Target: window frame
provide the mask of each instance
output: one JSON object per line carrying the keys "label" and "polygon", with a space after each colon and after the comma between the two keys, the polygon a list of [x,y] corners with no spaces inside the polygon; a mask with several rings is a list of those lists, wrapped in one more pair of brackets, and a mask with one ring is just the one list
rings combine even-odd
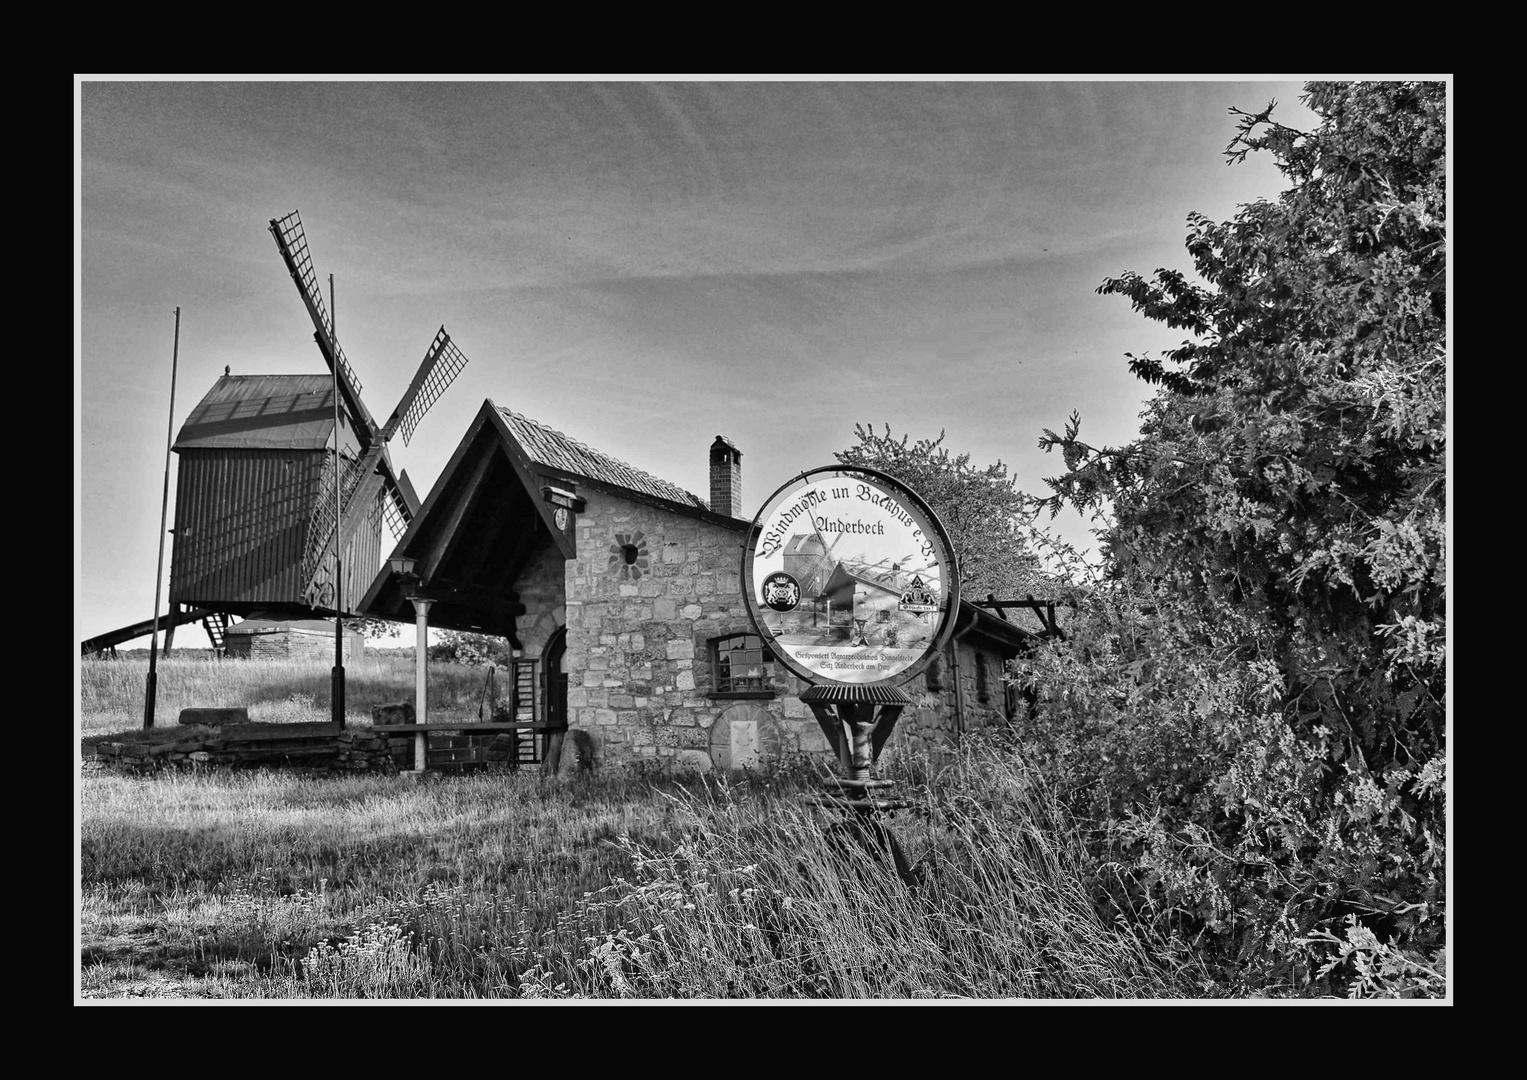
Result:
{"label": "window frame", "polygon": [[991,700],[991,682],[988,657],[979,650],[974,650],[974,680],[977,702],[981,704],[989,704]]}
{"label": "window frame", "polygon": [[[711,699],[738,700],[766,700],[778,697],[775,685],[779,671],[778,662],[767,642],[754,631],[745,629],[706,639],[706,658],[710,666],[711,688],[706,696]],[[731,689],[736,680],[728,674],[728,689],[722,690],[722,654],[755,651],[750,649],[722,648],[723,644],[738,639],[757,641],[757,651],[761,652],[762,675],[747,682],[758,682],[758,686],[745,689]]]}

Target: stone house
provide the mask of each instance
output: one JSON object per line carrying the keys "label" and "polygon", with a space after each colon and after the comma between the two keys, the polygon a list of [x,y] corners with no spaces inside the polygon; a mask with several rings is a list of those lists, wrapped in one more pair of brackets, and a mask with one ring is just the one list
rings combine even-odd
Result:
{"label": "stone house", "polygon": [[[778,755],[826,752],[827,742],[799,693],[806,687],[770,655],[750,622],[740,580],[743,542],[752,520],[742,495],[741,451],[720,435],[709,445],[710,498],[703,499],[519,414],[486,400],[393,554],[416,560],[411,578],[383,568],[361,602],[362,613],[403,621],[416,618],[410,596],[426,599],[429,626],[505,636],[515,653],[509,712],[588,732],[603,764],[656,758],[678,767],[744,767]],[[961,731],[1004,721],[1017,703],[1002,687],[1002,662],[1024,648],[1031,634],[971,604],[962,603],[946,659],[907,689],[916,703],[904,712],[895,739],[905,744],[950,742]]]}

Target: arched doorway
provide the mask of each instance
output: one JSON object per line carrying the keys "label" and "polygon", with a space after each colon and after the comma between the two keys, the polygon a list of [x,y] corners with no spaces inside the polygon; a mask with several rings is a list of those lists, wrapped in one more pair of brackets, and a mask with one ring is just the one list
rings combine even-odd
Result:
{"label": "arched doorway", "polygon": [[542,759],[548,770],[555,772],[558,767],[564,734],[567,728],[567,701],[568,677],[562,666],[566,648],[566,628],[558,629],[548,640],[542,651],[542,689],[544,706],[544,721],[547,727],[543,734],[543,748]]}

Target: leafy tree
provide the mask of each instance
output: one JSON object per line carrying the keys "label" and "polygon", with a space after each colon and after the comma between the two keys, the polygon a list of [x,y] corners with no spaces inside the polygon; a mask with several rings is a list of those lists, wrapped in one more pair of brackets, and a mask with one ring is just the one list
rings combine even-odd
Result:
{"label": "leafy tree", "polygon": [[[1046,430],[1040,446],[1061,451],[1066,467],[1044,505],[1100,513],[1109,591],[1092,614],[1092,635],[1077,646],[1108,659],[1098,670],[1052,653],[1029,673],[1055,695],[1043,752],[1078,785],[1114,798],[1106,831],[1131,854],[1139,896],[1198,919],[1197,933],[1241,950],[1277,948],[1306,961],[1319,943],[1366,941],[1378,930],[1417,955],[1416,971],[1435,971],[1430,952],[1441,947],[1446,608],[1445,85],[1398,83],[1310,83],[1303,98],[1321,120],[1309,133],[1243,111],[1226,154],[1234,164],[1253,152],[1270,152],[1292,186],[1277,200],[1253,202],[1224,224],[1191,215],[1187,247],[1200,283],[1173,269],[1106,279],[1098,292],[1128,298],[1137,312],[1191,335],[1162,358],[1129,355],[1131,371],[1161,389],[1145,410],[1140,438],[1121,448],[1085,444],[1075,413],[1061,435]],[[1318,966],[1290,980],[1315,987]]]}
{"label": "leafy tree", "polygon": [[512,659],[512,652],[506,639],[491,635],[445,630],[431,631],[431,641],[429,645],[429,661],[434,662],[444,662],[478,666],[493,664],[507,667]]}
{"label": "leafy tree", "polygon": [[370,617],[364,617],[353,620],[350,624],[351,628],[364,634],[367,639],[371,640],[398,637],[403,624],[385,619]]}
{"label": "leafy tree", "polygon": [[894,437],[888,424],[884,434],[877,434],[871,426],[855,424],[858,444],[834,455],[842,465],[877,469],[904,483],[930,506],[949,535],[960,567],[962,595],[971,600],[994,594],[1002,598],[1050,595],[1052,583],[1039,572],[1039,561],[1031,551],[1029,523],[1033,515],[1026,497],[1015,489],[1015,482],[1000,460],[983,468],[972,466],[969,454],[952,455],[944,445],[945,431],[935,439],[923,438],[912,444],[909,436]]}

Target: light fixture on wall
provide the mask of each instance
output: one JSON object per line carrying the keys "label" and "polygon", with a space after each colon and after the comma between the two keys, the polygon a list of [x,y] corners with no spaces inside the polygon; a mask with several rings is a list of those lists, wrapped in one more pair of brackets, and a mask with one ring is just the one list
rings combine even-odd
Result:
{"label": "light fixture on wall", "polygon": [[402,591],[407,599],[413,600],[420,583],[416,570],[418,563],[416,559],[403,555],[396,555],[388,558],[387,562],[390,571],[400,579]]}

